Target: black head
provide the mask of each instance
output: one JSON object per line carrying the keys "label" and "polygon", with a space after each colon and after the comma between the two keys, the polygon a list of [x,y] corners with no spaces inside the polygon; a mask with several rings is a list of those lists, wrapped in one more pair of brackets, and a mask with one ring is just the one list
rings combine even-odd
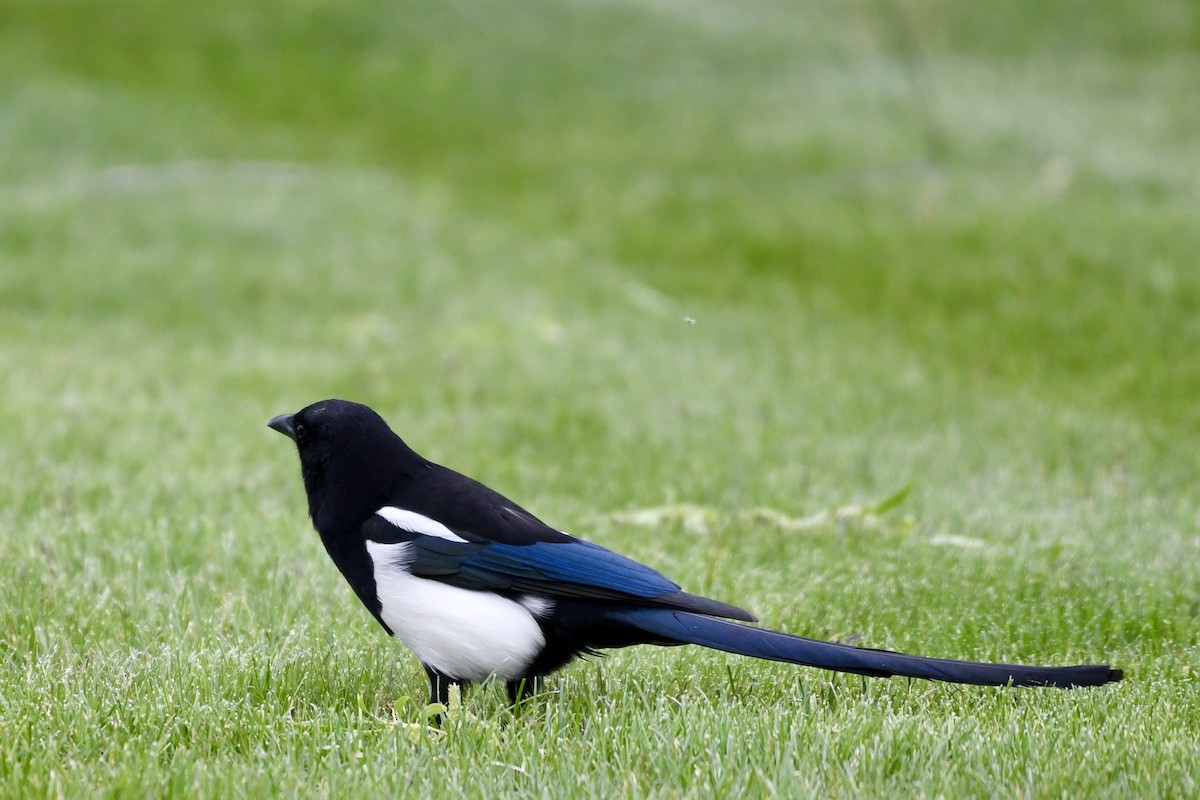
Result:
{"label": "black head", "polygon": [[389,493],[427,463],[403,442],[377,413],[367,406],[343,400],[330,399],[312,404],[295,413],[277,416],[268,423],[269,427],[288,436],[296,443],[311,516],[316,527],[324,535],[332,533],[343,526],[356,526],[388,501]]}

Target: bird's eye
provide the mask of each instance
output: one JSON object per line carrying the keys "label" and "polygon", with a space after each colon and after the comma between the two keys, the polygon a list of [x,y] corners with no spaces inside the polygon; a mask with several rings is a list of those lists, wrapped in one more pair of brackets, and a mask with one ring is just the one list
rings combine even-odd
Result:
{"label": "bird's eye", "polygon": [[308,434],[307,428],[302,424],[296,424],[294,431],[297,442],[306,438]]}

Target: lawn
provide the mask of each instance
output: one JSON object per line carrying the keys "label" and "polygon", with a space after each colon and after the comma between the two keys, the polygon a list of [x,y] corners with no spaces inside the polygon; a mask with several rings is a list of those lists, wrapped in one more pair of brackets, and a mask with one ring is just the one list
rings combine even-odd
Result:
{"label": "lawn", "polygon": [[[175,3],[0,0],[0,796],[655,797],[1188,797],[1200,792],[1200,401],[1200,11],[1190,2],[1009,3],[888,2],[345,2]],[[568,667],[519,715],[492,684],[467,692],[438,731],[427,725],[425,676],[413,657],[382,634],[329,562],[307,520],[294,447],[264,426],[269,417],[333,395],[370,403],[422,454],[486,481],[554,525],[648,562],[693,590],[751,608],[768,627],[928,655],[1055,664],[1106,661],[1126,670],[1124,683],[1091,691],[997,690],[839,675],[690,649],[633,649]]]}

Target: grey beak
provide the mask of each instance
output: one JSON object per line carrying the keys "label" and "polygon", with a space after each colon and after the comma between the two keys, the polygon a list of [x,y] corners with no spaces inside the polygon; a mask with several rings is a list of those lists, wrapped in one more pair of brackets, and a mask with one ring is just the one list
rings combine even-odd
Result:
{"label": "grey beak", "polygon": [[294,414],[282,414],[271,419],[268,423],[268,427],[281,433],[295,440],[294,418]]}

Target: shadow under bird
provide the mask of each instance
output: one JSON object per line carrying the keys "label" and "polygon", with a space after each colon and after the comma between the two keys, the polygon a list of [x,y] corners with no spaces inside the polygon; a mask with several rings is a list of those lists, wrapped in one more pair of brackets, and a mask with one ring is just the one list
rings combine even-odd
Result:
{"label": "shadow under bird", "polygon": [[369,406],[331,399],[270,420],[269,426],[296,441],[311,519],[329,556],[379,624],[415,652],[430,679],[430,702],[447,703],[451,685],[502,679],[514,704],[533,692],[541,678],[583,654],[640,644],[673,645],[693,644],[740,655],[875,677],[901,676],[976,685],[1011,686],[1088,687],[1121,680],[1122,672],[1106,665],[1044,666],[981,663],[925,657],[815,640],[752,626],[755,617],[739,607],[689,593],[652,568],[551,527],[520,506],[480,483],[417,455]]}

